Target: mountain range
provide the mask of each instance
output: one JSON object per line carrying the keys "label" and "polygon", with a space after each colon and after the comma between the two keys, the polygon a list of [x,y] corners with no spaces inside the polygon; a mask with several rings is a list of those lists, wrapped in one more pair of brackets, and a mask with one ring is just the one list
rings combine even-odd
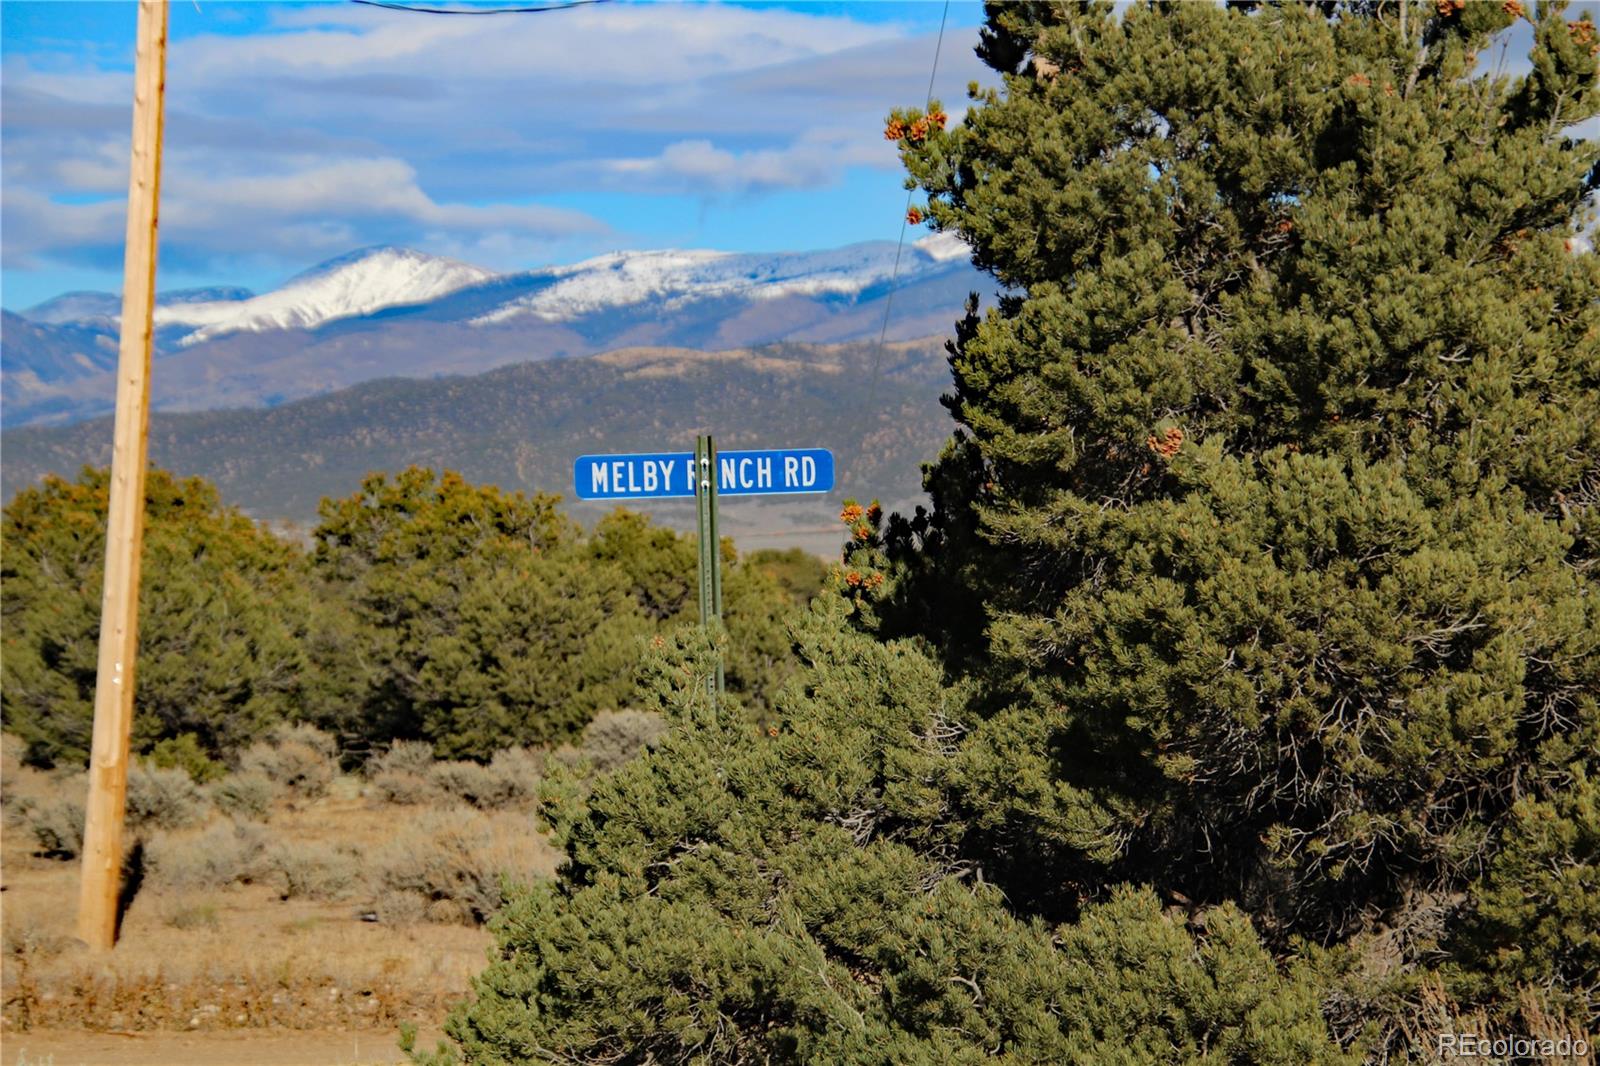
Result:
{"label": "mountain range", "polygon": [[[432,378],[476,373],[521,362],[578,357],[625,348],[655,347],[721,352],[780,342],[840,343],[878,337],[892,298],[887,334],[892,340],[947,334],[969,291],[992,291],[993,283],[972,268],[966,247],[947,235],[934,235],[900,249],[893,242],[871,242],[818,252],[742,253],[694,250],[619,252],[573,264],[502,274],[459,261],[392,246],[364,249],[315,266],[266,294],[223,287],[164,293],[157,300],[152,406],[157,412],[269,407],[383,378]],[[0,415],[6,427],[75,423],[111,411],[120,299],[113,293],[71,292],[0,319]]]}
{"label": "mountain range", "polygon": [[[351,495],[370,471],[395,471],[414,464],[459,471],[470,480],[515,490],[559,492],[570,498],[574,458],[585,453],[691,451],[696,434],[710,431],[721,448],[826,447],[835,453],[839,481],[829,495],[730,499],[722,509],[724,531],[750,546],[801,545],[824,553],[836,547],[844,532],[834,519],[844,496],[876,497],[900,509],[921,498],[920,466],[934,457],[954,426],[938,399],[950,382],[941,338],[879,344],[875,340],[835,345],[793,343],[713,352],[668,347],[630,348],[589,357],[525,362],[472,376],[427,380],[384,379],[268,408],[151,415],[150,461],[182,475],[202,475],[217,484],[224,499],[258,518],[310,524],[323,497]],[[66,426],[33,426],[4,431],[0,486],[6,498],[50,472],[72,477],[83,464],[105,465],[110,461],[111,419],[103,417]],[[693,506],[682,500],[639,505],[670,526],[693,528]],[[568,510],[589,519],[606,506],[574,504]]]}

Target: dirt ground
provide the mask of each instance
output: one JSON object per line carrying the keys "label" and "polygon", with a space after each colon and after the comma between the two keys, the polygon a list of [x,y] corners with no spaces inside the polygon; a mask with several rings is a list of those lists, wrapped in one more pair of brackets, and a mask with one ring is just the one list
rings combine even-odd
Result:
{"label": "dirt ground", "polygon": [[[244,1030],[182,1033],[160,1032],[101,1033],[39,1029],[0,1037],[0,1060],[8,1066],[387,1066],[406,1062],[397,1046],[395,1034],[378,1031],[326,1031]],[[419,1033],[419,1047],[432,1047],[441,1034],[425,1029]]]}
{"label": "dirt ground", "polygon": [[[105,956],[95,955],[73,936],[80,865],[36,855],[21,827],[7,824],[1,849],[4,1011],[0,1031],[0,1066],[260,1064],[266,1066],[373,1066],[404,1061],[396,1042],[402,1022],[418,1027],[421,1047],[432,1047],[451,1006],[464,998],[493,941],[482,926],[421,918],[400,925],[372,921],[374,897],[363,882],[337,899],[284,898],[280,885],[254,882],[205,891],[180,891],[146,880],[125,913],[118,945]],[[428,809],[376,802],[347,781],[316,802],[279,807],[264,824],[274,838],[291,847],[333,843],[371,857]],[[522,836],[536,832],[526,812],[498,812],[495,831]],[[556,863],[553,851],[539,875],[548,876]]]}
{"label": "dirt ground", "polygon": [[[359,896],[334,902],[282,898],[272,884],[245,885],[207,892],[174,892],[142,887],[126,912],[117,947],[103,958],[91,954],[74,936],[79,864],[34,858],[9,846],[5,853],[3,918],[11,948],[5,953],[6,1029],[79,1026],[117,1030],[387,1027],[406,1021],[437,1026],[450,1004],[466,993],[470,976],[483,968],[490,937],[482,927],[424,922],[398,927],[360,920],[371,903]],[[394,812],[366,810],[358,800],[274,819],[274,831],[301,840],[336,832],[365,838],[392,830]],[[317,827],[294,825],[303,818]]]}

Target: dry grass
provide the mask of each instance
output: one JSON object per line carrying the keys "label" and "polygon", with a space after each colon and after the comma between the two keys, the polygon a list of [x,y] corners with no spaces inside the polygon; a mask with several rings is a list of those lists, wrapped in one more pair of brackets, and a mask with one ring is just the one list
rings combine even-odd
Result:
{"label": "dry grass", "polygon": [[[488,866],[505,861],[527,876],[551,876],[560,857],[539,837],[527,812],[400,811],[350,777],[309,782],[320,798],[291,794],[292,780],[260,821],[233,820],[217,811],[199,828],[144,831],[146,868],[113,953],[93,958],[72,935],[79,865],[35,855],[36,842],[26,819],[7,817],[4,829],[4,1029],[219,1030],[254,1027],[390,1029],[403,1020],[434,1027],[480,969],[491,938],[481,926],[463,924],[463,917],[484,906]],[[367,921],[397,886],[379,875],[378,856],[395,848],[397,828],[416,825],[420,813],[432,825],[459,824],[441,891],[432,882],[405,923]],[[80,781],[6,767],[7,806],[26,794],[35,804],[62,799]],[[448,900],[456,881],[478,894],[468,901]],[[413,848],[409,855],[429,871],[439,865]]]}
{"label": "dry grass", "polygon": [[[531,823],[525,816],[491,815],[466,806],[448,810],[429,811],[417,820],[411,831],[394,839],[379,852],[374,863],[376,887],[386,894],[408,893],[418,897],[429,920],[482,924],[500,907],[511,884],[524,884],[553,872],[550,849],[530,831]],[[396,900],[385,899],[388,908],[396,908]]]}
{"label": "dry grass", "polygon": [[1422,982],[1412,1014],[1400,1020],[1399,1035],[1423,1062],[1458,1062],[1469,1057],[1498,1062],[1507,1060],[1472,1055],[1462,1056],[1439,1049],[1442,1034],[1468,1034],[1488,1040],[1519,1037],[1535,1041],[1550,1041],[1550,1046],[1588,1049],[1582,1054],[1556,1054],[1540,1057],[1538,1061],[1555,1066],[1593,1066],[1595,1049],[1600,1046],[1600,1033],[1589,1032],[1584,1025],[1552,1010],[1539,990],[1525,986],[1512,1018],[1496,1021],[1482,1010],[1465,1010],[1455,1002],[1439,980],[1432,979]]}

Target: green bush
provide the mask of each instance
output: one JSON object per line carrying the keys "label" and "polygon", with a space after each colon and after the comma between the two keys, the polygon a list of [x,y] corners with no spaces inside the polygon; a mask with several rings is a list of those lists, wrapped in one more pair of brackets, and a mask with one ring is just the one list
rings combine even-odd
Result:
{"label": "green bush", "polygon": [[828,568],[822,559],[800,548],[784,549],[765,549],[752,552],[744,558],[744,565],[769,577],[791,598],[797,607],[805,607],[824,585]]}
{"label": "green bush", "polygon": [[[651,758],[630,761],[584,789],[557,774],[546,810],[569,859],[557,880],[517,893],[494,926],[500,949],[447,1027],[469,1062],[511,1062],[535,1045],[551,1058],[591,1061],[975,1062],[993,1055],[1010,1061],[1094,1064],[1164,1062],[1354,1063],[1332,1040],[1319,1014],[1319,987],[1300,970],[1282,974],[1237,907],[1221,907],[1188,917],[1168,915],[1149,891],[1123,888],[1067,926],[1016,915],[965,854],[967,827],[947,801],[963,693],[946,690],[939,665],[908,644],[887,645],[846,630],[839,597],[823,596],[800,637],[807,668],[780,700],[776,738],[753,728],[737,707],[706,704],[710,657],[688,632],[651,659],[646,700],[673,723]],[[423,1062],[455,1061],[448,1050]]]}
{"label": "green bush", "polygon": [[[587,539],[555,510],[555,497],[528,497],[468,483],[457,473],[412,468],[393,476],[373,476],[350,498],[324,501],[312,569],[341,608],[327,612],[311,639],[330,692],[345,686],[355,711],[330,711],[326,722],[379,748],[396,739],[425,740],[438,757],[486,762],[500,747],[570,743],[596,714],[624,704],[639,647],[656,630],[681,623],[692,606],[693,541],[622,510],[605,517]],[[763,707],[792,663],[784,627],[793,600],[768,573],[739,563],[726,544],[725,610],[729,633],[728,689]],[[415,782],[396,781],[394,795],[416,796]]]}
{"label": "green bush", "polygon": [[[1591,16],[1567,21],[1561,3],[1454,5],[991,5],[979,52],[1002,82],[977,92],[958,126],[913,110],[895,113],[891,130],[935,229],[962,238],[1009,297],[957,324],[948,404],[960,427],[926,480],[934,511],[865,525],[843,575],[863,627],[936,643],[949,670],[981,687],[950,778],[952,802],[982,829],[968,852],[1020,913],[1067,921],[1108,882],[1139,881],[1202,905],[1235,899],[1280,952],[1306,941],[1357,946],[1387,934],[1389,979],[1414,982],[1432,968],[1474,992],[1463,1008],[1511,1009],[1530,979],[1590,997],[1595,967],[1583,887],[1594,863],[1584,807],[1557,799],[1600,770],[1600,360],[1600,256],[1578,253],[1600,175],[1600,141],[1557,133],[1600,114]],[[1521,74],[1493,77],[1479,61],[1497,38],[1529,41]],[[1526,39],[1502,36],[1526,5],[1534,26]]]}
{"label": "green bush", "polygon": [[218,780],[227,772],[227,768],[221,763],[208,757],[193,733],[185,733],[177,737],[163,739],[154,744],[146,755],[146,760],[150,765],[162,769],[182,769],[198,784],[205,784]]}
{"label": "green bush", "polygon": [[1514,987],[1542,988],[1547,1002],[1555,1010],[1593,1026],[1600,1017],[1600,782],[1579,763],[1568,780],[1545,797],[1526,796],[1514,805],[1503,831],[1505,838],[1486,877],[1475,890],[1469,921],[1456,937],[1462,963],[1453,975],[1467,993]]}
{"label": "green bush", "polygon": [[350,607],[350,635],[369,680],[359,697],[362,733],[378,744],[393,738],[425,738],[441,757],[486,759],[507,743],[540,743],[571,735],[626,687],[627,665],[648,627],[618,568],[590,559],[578,546],[575,528],[556,514],[554,497],[512,495],[466,483],[459,475],[412,468],[391,478],[372,476],[352,498],[325,501],[316,535],[315,570]]}
{"label": "green bush", "polygon": [[1006,295],[956,324],[949,405],[959,429],[926,478],[934,510],[901,518],[851,511],[852,549],[795,633],[804,665],[771,704],[770,730],[755,732],[740,707],[706,701],[711,659],[697,637],[676,633],[651,661],[651,700],[673,726],[652,754],[591,780],[552,770],[543,810],[569,858],[558,880],[518,894],[495,925],[500,949],[448,1027],[466,1060],[678,1061],[1276,1063],[1399,1059],[1410,1023],[1383,1010],[1443,974],[1471,995],[1450,1015],[1502,1024],[1532,979],[1589,995],[1594,842],[1584,784],[1600,776],[1600,257],[1581,253],[1580,225],[1600,177],[1600,142],[1564,133],[1600,114],[1594,25],[1539,4],[1525,74],[1490,75],[1479,61],[1524,5],[990,4],[977,54],[996,74],[954,126],[939,105],[891,114],[890,129],[935,229],[962,238]]}
{"label": "green bush", "polygon": [[[136,681],[139,698],[132,742],[136,752],[189,734],[208,756],[233,755],[289,715],[301,700],[301,686],[307,676],[302,636],[309,607],[309,587],[302,553],[234,509],[223,506],[213,486],[199,479],[178,479],[157,468],[147,474]],[[29,762],[42,766],[86,764],[91,740],[110,473],[86,468],[75,482],[52,477],[19,493],[4,507],[0,594],[6,633],[5,655],[0,660],[0,697],[6,728],[26,742]]]}

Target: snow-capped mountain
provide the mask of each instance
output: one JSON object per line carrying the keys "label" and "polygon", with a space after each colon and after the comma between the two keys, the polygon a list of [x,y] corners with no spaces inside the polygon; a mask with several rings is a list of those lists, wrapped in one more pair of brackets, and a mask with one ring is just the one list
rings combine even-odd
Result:
{"label": "snow-capped mountain", "polygon": [[[625,347],[664,346],[703,350],[730,350],[783,341],[836,342],[878,337],[888,311],[888,336],[903,339],[949,333],[969,292],[992,293],[993,282],[973,270],[967,248],[950,235],[934,235],[903,247],[885,240],[814,252],[746,253],[700,250],[618,252],[574,264],[505,273],[397,247],[366,248],[320,265],[259,296],[240,290],[186,290],[157,298],[153,406],[168,411],[270,405],[379,378],[470,374],[517,362],[583,356]],[[7,318],[0,344],[5,425],[73,421],[108,411],[115,391],[108,359],[115,359],[118,300],[112,293],[71,293]]]}
{"label": "snow-capped mountain", "polygon": [[[733,296],[765,301],[786,296],[852,296],[889,281],[895,275],[897,248],[884,242],[853,245],[823,252],[751,254],[701,250],[621,252],[525,275],[531,281],[548,279],[548,285],[469,320],[476,325],[495,325],[526,315],[547,322],[570,321],[605,310],[651,303],[670,313],[691,302]],[[946,235],[936,235],[919,242],[900,255],[902,268],[910,275],[922,267],[966,255],[965,245]]]}
{"label": "snow-capped mountain", "polygon": [[[114,293],[95,291],[76,291],[63,294],[21,312],[21,316],[36,324],[55,325],[115,324],[121,312],[121,297]],[[156,301],[158,309],[176,305],[226,301],[244,301],[255,295],[248,289],[229,286],[218,286],[176,290],[159,293]]]}
{"label": "snow-capped mountain", "polygon": [[358,316],[392,306],[424,302],[495,276],[494,272],[451,259],[388,246],[357,251],[322,264],[291,279],[277,290],[245,299],[169,304],[156,309],[155,323],[158,328],[174,326],[197,327],[179,342],[186,346],[228,333],[313,328],[334,320]]}

